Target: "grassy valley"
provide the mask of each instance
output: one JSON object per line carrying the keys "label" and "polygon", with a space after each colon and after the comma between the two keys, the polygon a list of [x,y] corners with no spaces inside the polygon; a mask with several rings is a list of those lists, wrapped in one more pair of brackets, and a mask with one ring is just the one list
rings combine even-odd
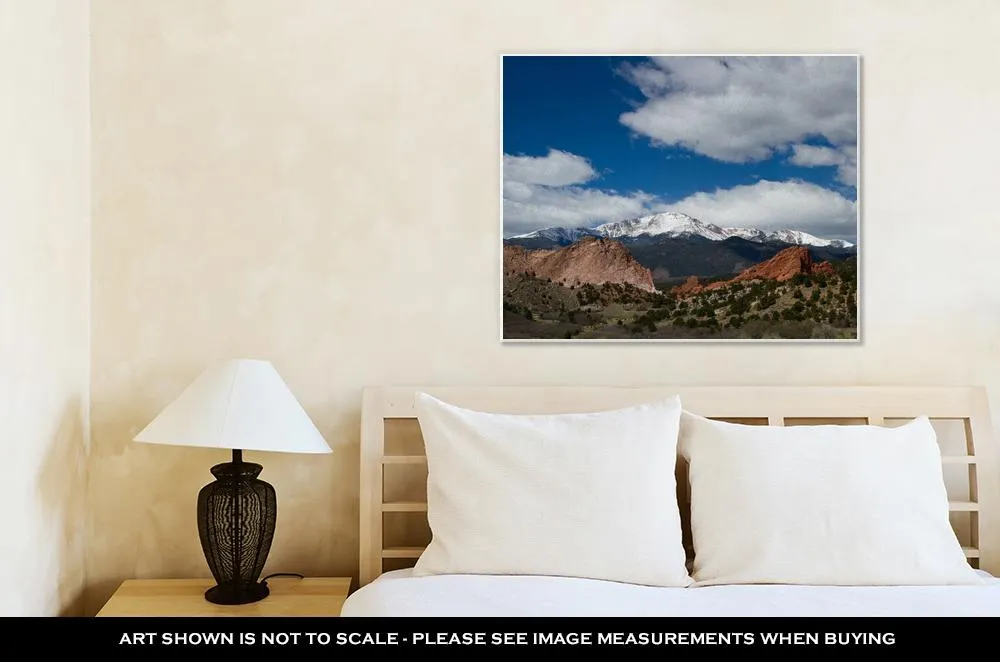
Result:
{"label": "grassy valley", "polygon": [[503,326],[506,339],[805,339],[853,339],[857,337],[857,265],[855,257],[833,262],[834,270],[829,274],[800,274],[787,281],[757,280],[729,283],[721,287],[685,296],[674,296],[672,287],[674,280],[657,282],[658,292],[648,292],[627,284],[568,286],[527,273],[506,275],[503,288]]}

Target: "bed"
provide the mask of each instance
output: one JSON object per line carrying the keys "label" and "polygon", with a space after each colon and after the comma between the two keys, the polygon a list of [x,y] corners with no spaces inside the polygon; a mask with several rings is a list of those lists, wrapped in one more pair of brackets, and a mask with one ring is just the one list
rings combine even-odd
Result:
{"label": "bed", "polygon": [[[344,603],[343,617],[473,616],[1000,616],[1000,474],[985,390],[980,387],[663,387],[377,387],[364,390],[361,443],[359,588]],[[417,416],[421,393],[468,410],[519,415],[554,415],[613,410],[677,396],[687,413],[732,425],[777,427],[830,426],[901,428],[923,416],[933,425],[947,496],[948,522],[961,549],[963,562],[978,580],[969,585],[844,585],[756,582],[662,586],[575,576],[558,576],[560,572],[529,573],[465,572],[421,574],[413,567],[432,541],[428,518],[428,458]],[[688,570],[693,560],[690,465],[678,456],[674,484]],[[876,456],[852,449],[850,461],[862,464]],[[909,550],[903,549],[898,562],[905,566]],[[903,502],[892,505],[899,511],[907,507]]]}

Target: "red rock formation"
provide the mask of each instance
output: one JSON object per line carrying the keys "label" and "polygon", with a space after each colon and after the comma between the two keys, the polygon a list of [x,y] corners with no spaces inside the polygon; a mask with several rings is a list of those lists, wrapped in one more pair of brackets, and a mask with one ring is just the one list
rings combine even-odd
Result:
{"label": "red rock formation", "polygon": [[683,297],[695,294],[703,290],[704,288],[699,282],[697,277],[692,275],[681,285],[677,286],[672,289],[672,293],[676,296]]}
{"label": "red rock formation", "polygon": [[835,274],[835,270],[831,263],[827,261],[822,261],[824,262],[817,263],[813,265],[812,274],[817,275],[831,275]]}
{"label": "red rock formation", "polygon": [[704,286],[699,285],[697,279],[693,275],[683,284],[672,289],[672,293],[677,296],[685,297],[701,292],[723,288],[732,283],[754,280],[766,280],[787,281],[800,274],[810,275],[817,274],[833,274],[834,270],[830,262],[813,263],[808,248],[801,246],[792,246],[781,251],[767,261],[750,266],[733,278],[726,281],[717,281]]}
{"label": "red rock formation", "polygon": [[598,285],[604,283],[629,284],[649,292],[655,292],[651,271],[638,263],[621,243],[610,239],[591,237],[586,237],[570,245],[557,249],[529,250],[519,246],[505,245],[503,255],[504,274],[531,273],[540,278],[547,278],[565,285],[576,285],[587,283]]}
{"label": "red rock formation", "polygon": [[799,246],[793,246],[783,250],[767,261],[749,267],[734,278],[729,282],[737,282],[751,280],[763,280],[770,279],[780,281],[786,281],[800,274],[811,274],[813,266],[812,259],[807,247]]}

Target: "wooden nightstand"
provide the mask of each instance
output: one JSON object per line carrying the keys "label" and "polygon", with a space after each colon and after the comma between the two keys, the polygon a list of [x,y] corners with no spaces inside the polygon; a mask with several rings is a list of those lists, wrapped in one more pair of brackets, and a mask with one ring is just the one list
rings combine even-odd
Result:
{"label": "wooden nightstand", "polygon": [[339,616],[342,605],[350,592],[351,578],[303,578],[274,577],[267,580],[270,594],[259,602],[243,605],[227,606],[210,603],[204,597],[205,591],[215,583],[210,579],[125,580],[100,611],[97,616],[272,616]]}

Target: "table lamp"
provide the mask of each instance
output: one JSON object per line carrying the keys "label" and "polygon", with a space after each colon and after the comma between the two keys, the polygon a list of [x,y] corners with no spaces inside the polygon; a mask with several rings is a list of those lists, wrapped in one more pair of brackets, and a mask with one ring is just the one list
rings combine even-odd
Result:
{"label": "table lamp", "polygon": [[270,594],[266,581],[259,581],[274,535],[276,516],[276,493],[271,485],[258,478],[262,465],[243,461],[242,451],[263,451],[305,453],[330,453],[331,449],[271,363],[263,360],[238,359],[217,362],[207,369],[133,439],[138,442],[228,449],[232,450],[232,461],[213,466],[210,471],[216,479],[201,489],[197,503],[197,519],[201,545],[216,585],[206,591],[205,598],[212,603],[229,605],[257,602]]}

